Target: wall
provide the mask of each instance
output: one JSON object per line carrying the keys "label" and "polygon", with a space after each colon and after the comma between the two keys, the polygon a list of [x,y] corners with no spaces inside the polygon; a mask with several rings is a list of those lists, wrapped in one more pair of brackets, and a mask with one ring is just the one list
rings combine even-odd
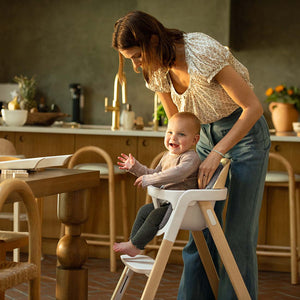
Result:
{"label": "wall", "polygon": [[[295,36],[300,33],[296,13],[300,7],[300,1],[296,0],[273,1],[267,0],[257,1],[213,0],[209,1],[203,0],[155,0],[151,1],[139,0],[79,0],[75,1],[67,0],[55,1],[47,0],[33,1],[35,0],[19,1],[0,0],[0,82],[12,82],[15,75],[22,74],[29,76],[36,75],[39,91],[38,97],[44,96],[48,104],[55,103],[66,113],[71,113],[71,101],[68,84],[76,81],[83,85],[86,99],[85,103],[84,122],[91,124],[110,124],[111,114],[104,112],[104,97],[108,96],[111,103],[113,95],[113,80],[118,67],[118,57],[116,51],[111,48],[111,38],[114,22],[129,11],[136,9],[143,10],[157,17],[165,26],[181,29],[185,31],[202,31],[214,37],[224,44],[232,46],[235,55],[248,67],[257,94],[262,101],[264,100],[264,90],[268,87],[283,83],[299,85],[299,40]],[[143,116],[146,122],[151,120],[153,108],[153,93],[145,88],[142,76],[133,72],[129,61],[125,67],[128,85],[128,99],[137,115]],[[232,28],[229,32],[230,23]]]}
{"label": "wall", "polygon": [[299,16],[300,4],[300,0],[249,0],[245,1],[231,0],[231,37],[230,35],[231,46],[236,57],[248,67],[251,79],[254,84],[256,93],[263,103],[266,117],[271,127],[273,127],[267,105],[264,101],[265,97],[264,92],[269,87],[274,87],[280,84],[295,85],[300,87],[300,40],[299,36],[300,28]]}
{"label": "wall", "polygon": [[[193,31],[200,28],[226,43],[228,39],[229,0],[223,1],[221,6],[217,8],[218,0],[208,1],[186,0],[184,7],[180,0],[147,1],[125,0],[84,0],[78,1],[64,0],[60,1],[40,0],[14,1],[4,0],[0,2],[0,38],[3,42],[0,48],[0,82],[11,82],[16,74],[23,74],[29,76],[36,76],[39,89],[39,94],[45,97],[48,104],[57,103],[65,113],[71,113],[71,102],[68,87],[69,83],[78,82],[84,86],[86,101],[84,115],[84,123],[97,124],[110,124],[111,114],[104,112],[104,97],[108,96],[110,102],[113,97],[113,81],[118,68],[118,56],[116,51],[111,48],[111,37],[115,21],[130,11],[135,9],[144,10],[156,16],[167,26],[179,28],[186,31]],[[142,76],[133,72],[131,65],[128,61],[126,68],[128,87],[128,100],[132,105],[137,115],[143,116],[146,122],[151,120],[153,111],[153,93],[145,88]]]}

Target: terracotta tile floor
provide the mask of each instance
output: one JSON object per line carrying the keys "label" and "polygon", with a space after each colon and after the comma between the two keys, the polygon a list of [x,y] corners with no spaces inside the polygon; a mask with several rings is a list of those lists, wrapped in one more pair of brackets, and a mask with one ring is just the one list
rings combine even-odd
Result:
{"label": "terracotta tile floor", "polygon": [[[120,261],[118,264],[118,273],[111,273],[109,270],[109,261],[106,259],[89,259],[86,265],[89,270],[89,300],[105,300],[110,298],[118,280],[122,270],[122,265]],[[259,300],[287,300],[300,299],[300,284],[294,286],[290,285],[290,273],[265,272],[259,272]],[[169,264],[167,267],[156,297],[155,299],[163,300],[176,299],[177,290],[182,268],[182,266]],[[55,299],[55,276],[56,256],[45,256],[42,262],[41,299],[46,300]],[[146,281],[146,277],[142,275],[136,274],[124,298],[126,300],[135,300],[140,298],[142,290]],[[27,299],[27,284],[22,284],[15,288],[11,289],[6,292],[6,299]]]}

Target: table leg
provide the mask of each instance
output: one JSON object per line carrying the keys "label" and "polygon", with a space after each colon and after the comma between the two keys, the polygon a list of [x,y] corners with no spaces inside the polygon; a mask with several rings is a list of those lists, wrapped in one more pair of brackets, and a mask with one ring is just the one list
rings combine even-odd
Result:
{"label": "table leg", "polygon": [[88,246],[84,238],[81,237],[81,224],[85,222],[88,216],[87,209],[87,201],[90,191],[88,190],[81,190],[74,192],[61,194],[58,200],[58,210],[57,208],[58,217],[65,226],[65,234],[59,241],[57,247],[57,255],[58,261],[56,277],[56,299],[61,300],[71,299],[74,300],[81,300],[88,299],[88,270],[82,266],[88,258]]}

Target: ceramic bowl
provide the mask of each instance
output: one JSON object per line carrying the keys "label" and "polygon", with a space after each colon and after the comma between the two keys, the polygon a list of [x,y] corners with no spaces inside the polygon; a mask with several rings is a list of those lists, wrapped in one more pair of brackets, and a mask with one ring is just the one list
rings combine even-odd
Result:
{"label": "ceramic bowl", "polygon": [[1,109],[1,112],[4,123],[8,126],[23,126],[25,123],[27,119],[28,111],[26,110],[15,110]]}
{"label": "ceramic bowl", "polygon": [[292,126],[293,124],[293,130],[298,134],[296,135],[300,136],[300,122],[293,122]]}

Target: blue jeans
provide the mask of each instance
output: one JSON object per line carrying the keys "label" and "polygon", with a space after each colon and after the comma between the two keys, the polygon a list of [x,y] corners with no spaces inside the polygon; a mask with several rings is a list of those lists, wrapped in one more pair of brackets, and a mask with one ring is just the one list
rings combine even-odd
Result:
{"label": "blue jeans", "polygon": [[[231,159],[231,167],[226,185],[228,189],[229,194],[225,225],[225,235],[251,297],[251,299],[257,299],[258,291],[258,276],[256,251],[259,216],[268,161],[268,156],[270,145],[269,129],[263,116],[261,117],[244,138],[225,155]],[[212,291],[192,237],[190,233],[190,239],[183,251],[184,268],[179,288],[178,296],[177,300],[214,299]],[[211,150],[226,134],[232,127],[243,110],[239,109],[229,116],[213,123],[202,125],[200,140],[197,146],[197,151],[203,161]],[[229,278],[224,268],[219,267],[219,259],[217,251],[209,231],[205,229],[204,234],[213,259],[220,277],[218,299],[237,299]],[[225,203],[225,201],[216,202],[215,211],[221,225],[223,224],[222,219],[222,214]]]}

